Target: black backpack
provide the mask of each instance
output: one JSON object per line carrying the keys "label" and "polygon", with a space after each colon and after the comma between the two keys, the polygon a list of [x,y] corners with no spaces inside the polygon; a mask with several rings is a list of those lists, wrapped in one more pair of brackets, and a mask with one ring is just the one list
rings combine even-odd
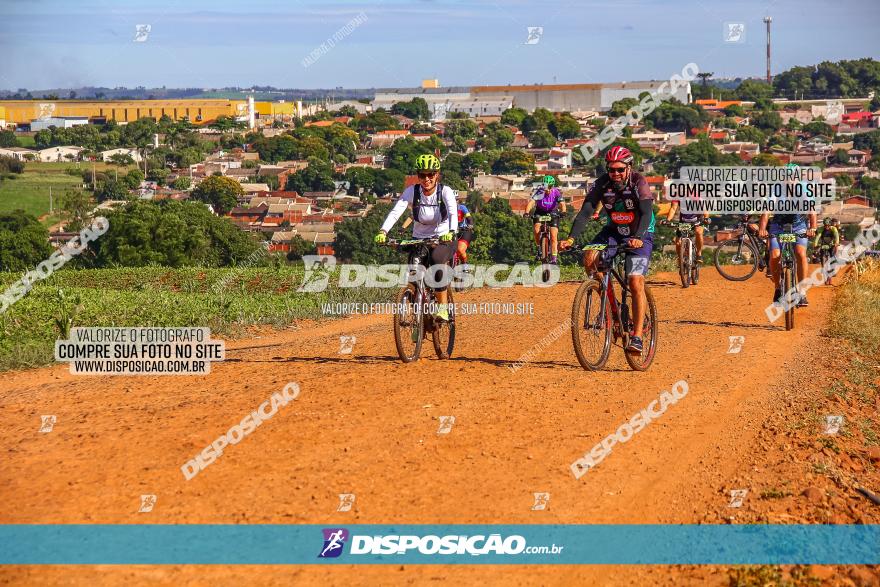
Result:
{"label": "black backpack", "polygon": [[[413,210],[413,219],[418,222],[420,217],[421,195],[421,188],[420,184],[415,184],[414,189],[412,206]],[[444,186],[438,183],[435,193],[437,194],[441,218],[441,222],[445,222],[448,217],[448,211],[444,200],[442,196]]]}

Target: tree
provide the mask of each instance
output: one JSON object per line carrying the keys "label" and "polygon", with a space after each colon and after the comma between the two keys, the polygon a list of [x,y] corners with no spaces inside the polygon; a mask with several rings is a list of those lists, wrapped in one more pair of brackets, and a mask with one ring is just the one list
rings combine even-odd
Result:
{"label": "tree", "polygon": [[737,104],[732,104],[727,106],[723,109],[723,113],[727,116],[731,116],[745,117],[746,114],[744,109],[741,105]]}
{"label": "tree", "polygon": [[148,201],[136,200],[106,213],[110,228],[101,238],[89,243],[95,252],[94,266],[101,267],[112,265],[136,267],[154,264],[176,267],[189,266],[220,267],[241,263],[254,253],[258,245],[250,235],[242,231],[228,219],[215,216],[201,203],[170,200]]}
{"label": "tree", "polygon": [[855,149],[870,151],[873,155],[880,155],[880,130],[876,130],[856,135],[853,140]]}
{"label": "tree", "polygon": [[548,125],[548,130],[560,139],[568,139],[580,136],[580,125],[577,120],[567,113],[563,113],[556,116]]}
{"label": "tree", "polygon": [[519,128],[523,121],[528,114],[523,108],[511,108],[503,111],[501,118],[501,124],[517,127]]}
{"label": "tree", "polygon": [[10,212],[0,212],[0,271],[11,272],[19,272],[31,269],[51,255],[53,250],[49,242],[48,230],[38,221],[36,217],[21,210],[15,210]]}
{"label": "tree", "polygon": [[311,191],[329,191],[334,189],[335,185],[333,179],[333,169],[332,164],[314,157],[308,159],[309,164],[307,168],[301,170],[289,176],[286,185],[286,189],[303,193]]}
{"label": "tree", "polygon": [[646,117],[646,121],[650,121],[655,127],[666,132],[688,132],[692,129],[705,127],[709,119],[708,115],[699,105],[686,105],[673,98],[665,101]]}
{"label": "tree", "polygon": [[841,165],[847,165],[849,162],[849,157],[847,153],[846,149],[837,149],[834,154],[833,159],[836,164]]}
{"label": "tree", "polygon": [[290,240],[290,249],[287,254],[286,257],[288,261],[292,261],[301,260],[304,255],[308,255],[315,254],[317,249],[314,243],[307,241],[297,234]]}
{"label": "tree", "polygon": [[751,124],[757,128],[769,131],[774,132],[782,128],[783,124],[780,114],[777,112],[763,110],[751,116]]}
{"label": "tree", "polygon": [[391,109],[391,114],[402,115],[417,120],[428,120],[430,117],[430,111],[427,102],[422,98],[416,97],[411,100],[406,102],[398,102],[393,105]]}
{"label": "tree", "polygon": [[369,114],[355,119],[349,123],[351,127],[359,131],[365,131],[374,132],[392,129],[399,129],[400,126],[396,119],[391,116],[388,112],[381,108]]}
{"label": "tree", "polygon": [[229,177],[217,176],[212,176],[206,178],[200,182],[192,192],[191,197],[194,200],[206,203],[211,205],[215,213],[219,215],[224,215],[237,205],[237,197],[244,194],[244,190],[239,182]]}
{"label": "tree", "polygon": [[20,146],[18,140],[13,131],[9,130],[4,131],[0,132],[0,147],[16,147]]}
{"label": "tree", "polygon": [[94,205],[88,193],[80,189],[69,189],[62,195],[60,205],[65,221],[65,230],[71,232],[77,232],[84,228],[88,222],[92,210]]}
{"label": "tree", "polygon": [[493,173],[500,174],[523,174],[535,171],[534,157],[524,151],[516,149],[504,149],[495,163],[492,168]]}
{"label": "tree", "polygon": [[[389,248],[380,246],[374,243],[374,237],[378,232],[391,207],[386,204],[377,204],[362,218],[347,218],[336,224],[334,250],[337,256],[347,262],[363,264],[380,263],[397,263],[401,262],[398,254]],[[392,231],[392,235],[401,236],[405,234],[401,228],[402,223],[398,222],[396,226]]]}
{"label": "tree", "polygon": [[175,179],[171,187],[178,190],[188,190],[191,186],[192,181],[190,177],[180,176]]}
{"label": "tree", "polygon": [[741,84],[737,87],[736,92],[740,100],[751,101],[756,101],[762,98],[772,98],[773,94],[773,87],[763,81],[747,79],[741,82]]}
{"label": "tree", "polygon": [[766,134],[757,128],[749,126],[738,127],[736,131],[736,140],[742,142],[752,142],[762,146],[766,139]]}
{"label": "tree", "polygon": [[816,120],[809,123],[803,126],[802,131],[812,137],[819,135],[822,135],[830,138],[834,136],[834,131],[832,127],[825,122]]}
{"label": "tree", "polygon": [[782,164],[780,160],[776,157],[768,153],[760,153],[753,158],[751,162],[752,166],[781,166]]}
{"label": "tree", "polygon": [[121,200],[127,198],[129,194],[127,185],[109,178],[104,181],[97,182],[95,192],[95,198],[100,202],[108,200]]}
{"label": "tree", "polygon": [[449,139],[454,140],[458,137],[465,139],[472,139],[476,137],[478,129],[476,123],[470,120],[451,120],[446,123],[444,131],[444,136]]}
{"label": "tree", "polygon": [[635,98],[631,98],[627,97],[613,102],[611,107],[608,112],[608,115],[613,118],[619,118],[617,117],[625,116],[630,109],[639,104],[639,100]]}
{"label": "tree", "polygon": [[556,143],[555,137],[547,130],[541,129],[531,134],[530,140],[533,147],[538,148],[552,148]]}
{"label": "tree", "polygon": [[135,162],[131,155],[127,153],[115,153],[109,157],[109,162],[118,166],[125,166],[134,164]]}
{"label": "tree", "polygon": [[161,186],[165,185],[165,181],[170,173],[168,169],[159,167],[159,168],[150,169],[147,174],[147,180],[156,182],[156,183]]}
{"label": "tree", "polygon": [[119,178],[119,182],[128,190],[133,190],[138,188],[145,178],[144,174],[138,169],[132,169],[123,176]]}
{"label": "tree", "polygon": [[514,135],[508,128],[497,122],[494,122],[487,124],[483,130],[483,139],[491,140],[496,147],[503,148],[510,145],[514,139]]}

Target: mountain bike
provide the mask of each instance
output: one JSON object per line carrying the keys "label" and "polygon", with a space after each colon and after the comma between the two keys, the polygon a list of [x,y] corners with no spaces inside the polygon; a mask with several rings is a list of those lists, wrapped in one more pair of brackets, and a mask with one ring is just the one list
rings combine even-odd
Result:
{"label": "mountain bike", "polygon": [[[757,236],[754,232],[748,229],[748,221],[740,221],[738,228],[742,231],[739,235],[721,242],[716,247],[714,253],[714,264],[719,273],[726,279],[733,281],[745,281],[752,277],[758,269],[763,270],[769,268],[769,249],[765,241]],[[724,263],[724,249],[734,248],[734,252],[731,258]]]}
{"label": "mountain bike", "polygon": [[400,360],[405,363],[416,361],[420,355],[423,341],[430,333],[437,358],[448,359],[453,353],[456,330],[456,319],[452,283],[446,285],[449,321],[437,320],[431,311],[437,305],[436,292],[425,283],[426,261],[430,261],[430,249],[441,243],[437,237],[425,239],[397,240],[393,239],[386,240],[386,246],[408,252],[408,284],[397,294],[393,322],[393,329],[396,347]]}
{"label": "mountain bike", "polygon": [[797,280],[797,260],[794,249],[798,238],[805,236],[805,233],[798,234],[792,233],[792,224],[785,224],[782,232],[776,237],[780,247],[780,283],[776,287],[782,291],[781,302],[785,311],[785,330],[792,330],[795,324],[794,313],[799,300],[799,294],[796,288]]}
{"label": "mountain bike", "polygon": [[542,283],[549,283],[551,274],[550,261],[552,251],[551,242],[550,224],[553,219],[551,214],[538,215],[536,219],[540,224],[538,240],[539,246],[540,260],[543,267],[542,276]]}
{"label": "mountain bike", "polygon": [[694,235],[695,225],[690,223],[682,222],[670,223],[677,231],[681,253],[678,259],[680,277],[683,288],[687,288],[691,285],[697,285],[699,277],[699,265],[696,255],[696,249],[694,239]]}
{"label": "mountain bike", "polygon": [[[816,260],[819,265],[824,268],[827,261],[831,258],[833,246],[829,244],[820,244],[816,253]],[[830,275],[826,275],[825,285],[832,286],[832,280]]]}
{"label": "mountain bike", "polygon": [[[581,249],[599,251],[597,270],[603,273],[601,280],[591,277],[580,286],[574,298],[571,315],[571,326],[573,345],[579,362],[585,370],[600,370],[608,360],[612,343],[617,344],[623,349],[627,348],[634,330],[630,309],[627,300],[632,297],[629,287],[623,275],[624,247],[609,250],[609,246],[604,244],[590,244]],[[658,323],[656,305],[650,287],[645,283],[645,292],[647,304],[643,326],[643,351],[639,354],[625,352],[626,359],[631,368],[638,371],[646,371],[651,364],[656,353],[658,332]],[[616,286],[620,289],[619,301],[616,292]]]}

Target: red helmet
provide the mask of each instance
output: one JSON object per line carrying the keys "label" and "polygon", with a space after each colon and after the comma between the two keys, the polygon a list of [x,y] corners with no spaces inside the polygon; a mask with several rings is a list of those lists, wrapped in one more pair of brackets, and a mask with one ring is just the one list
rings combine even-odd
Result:
{"label": "red helmet", "polygon": [[633,163],[634,158],[631,152],[627,148],[619,146],[614,146],[605,153],[605,160],[607,163],[620,162],[630,165]]}

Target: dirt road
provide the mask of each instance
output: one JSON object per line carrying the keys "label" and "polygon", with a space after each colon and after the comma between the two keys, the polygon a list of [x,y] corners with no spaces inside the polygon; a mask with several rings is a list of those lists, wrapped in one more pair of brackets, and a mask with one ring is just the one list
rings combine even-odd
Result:
{"label": "dirt road", "polygon": [[[759,274],[746,283],[727,282],[708,269],[699,285],[683,291],[670,273],[651,278],[660,318],[659,351],[648,373],[631,372],[615,346],[607,370],[590,374],[578,366],[568,330],[530,363],[514,372],[509,367],[568,317],[575,283],[549,288],[485,289],[461,295],[458,302],[511,302],[533,304],[533,316],[487,314],[461,317],[455,357],[439,362],[429,344],[418,363],[404,365],[397,360],[388,316],[362,316],[313,324],[227,344],[227,360],[205,377],[94,377],[69,375],[65,366],[4,375],[0,387],[0,513],[1,523],[351,523],[691,523],[730,498],[721,492],[733,471],[750,458],[754,440],[780,392],[791,392],[822,370],[810,358],[833,290],[815,287],[794,331],[769,323],[763,311],[771,296],[770,283]],[[494,567],[211,567],[0,567],[0,582],[85,583],[135,581],[231,584],[235,578],[269,584],[299,582],[346,585],[394,581],[421,582],[442,578],[548,584],[620,584],[646,580],[655,570],[606,567]],[[190,481],[185,480],[179,467],[291,380],[300,384],[301,396]],[[689,394],[578,481],[570,471],[571,463],[679,380],[688,381]],[[352,511],[336,512],[340,492],[357,495]],[[157,495],[152,513],[138,513],[141,493]],[[532,511],[534,491],[551,495],[547,510]],[[52,433],[38,433],[41,414],[58,417]],[[352,354],[339,354],[341,335],[356,336]],[[456,417],[449,434],[437,434],[441,416]],[[730,336],[745,336],[740,353],[728,353]]]}

